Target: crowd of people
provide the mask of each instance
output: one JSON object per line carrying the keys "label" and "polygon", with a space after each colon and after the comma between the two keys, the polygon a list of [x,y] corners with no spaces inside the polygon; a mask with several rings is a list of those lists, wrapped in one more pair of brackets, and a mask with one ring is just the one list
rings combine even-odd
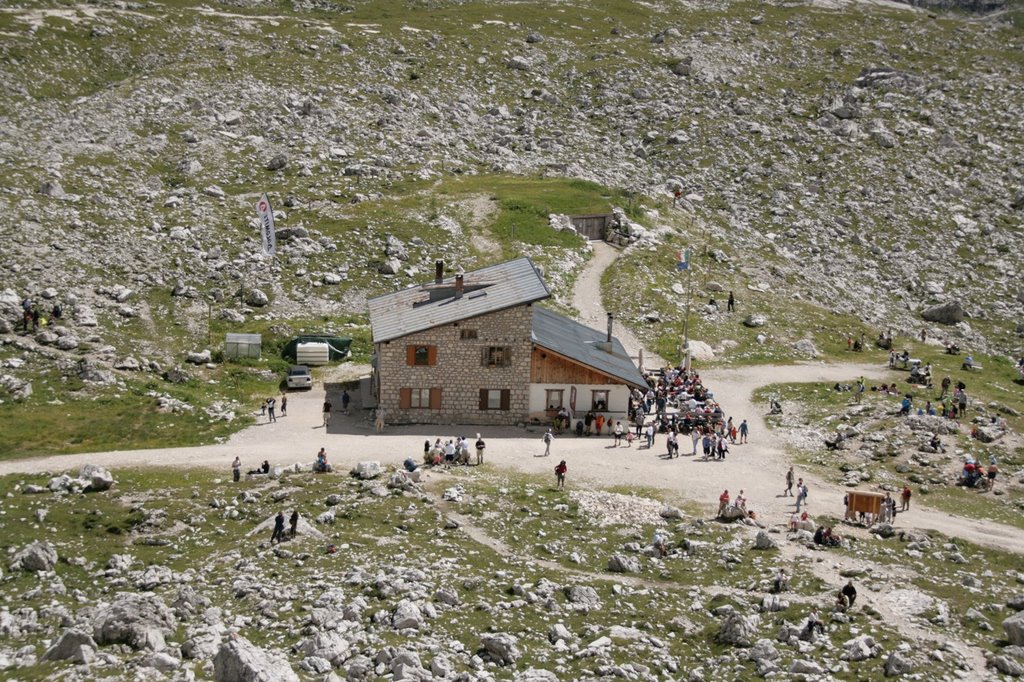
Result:
{"label": "crowd of people", "polygon": [[[423,464],[429,466],[442,466],[446,469],[459,465],[470,466],[470,442],[466,436],[457,436],[444,441],[439,436],[432,444],[429,439],[424,442]],[[486,445],[480,433],[477,433],[474,445],[476,456],[475,464],[480,465],[484,463],[484,454]]]}

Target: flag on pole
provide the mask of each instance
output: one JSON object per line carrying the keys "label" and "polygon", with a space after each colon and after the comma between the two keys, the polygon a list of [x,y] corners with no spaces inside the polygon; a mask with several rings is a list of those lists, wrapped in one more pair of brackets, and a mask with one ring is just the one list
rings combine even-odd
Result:
{"label": "flag on pole", "polygon": [[276,252],[276,241],[273,211],[268,198],[264,192],[257,204],[256,208],[260,223],[260,228],[262,240],[262,247],[264,254],[274,256]]}
{"label": "flag on pole", "polygon": [[690,269],[690,249],[688,248],[677,252],[677,265],[676,267],[677,271],[684,271]]}

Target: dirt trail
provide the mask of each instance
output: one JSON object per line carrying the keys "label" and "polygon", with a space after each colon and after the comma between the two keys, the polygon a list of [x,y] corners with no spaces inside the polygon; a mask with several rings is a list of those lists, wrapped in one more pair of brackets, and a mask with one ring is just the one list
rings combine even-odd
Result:
{"label": "dirt trail", "polygon": [[[227,442],[207,446],[107,452],[0,461],[0,475],[15,473],[35,474],[73,470],[89,462],[113,468],[136,466],[208,467],[219,469],[226,479],[233,457],[240,456],[244,468],[254,468],[265,458],[277,467],[312,462],[319,447],[325,447],[335,468],[346,471],[361,460],[373,459],[397,466],[407,457],[421,458],[424,440],[463,434],[472,439],[481,430],[487,442],[486,463],[521,472],[551,476],[558,459],[567,460],[569,485],[632,486],[662,489],[667,500],[693,500],[712,510],[723,488],[735,496],[740,490],[767,523],[785,523],[794,509],[793,498],[779,497],[790,458],[768,431],[763,418],[767,406],[753,404],[752,392],[759,387],[782,382],[848,382],[861,375],[871,379],[889,378],[888,369],[880,365],[831,364],[815,363],[705,370],[702,375],[727,413],[737,422],[745,418],[750,426],[750,444],[734,446],[725,462],[705,461],[691,455],[689,438],[681,441],[682,458],[666,459],[665,435],[658,435],[653,448],[615,447],[610,437],[558,436],[552,445],[552,457],[544,457],[540,429],[512,427],[434,426],[389,427],[384,434],[374,434],[367,412],[361,409],[356,395],[349,415],[335,413],[328,430],[322,426],[321,408],[325,393],[322,384],[310,392],[289,394],[288,414],[272,424],[257,416],[258,423],[235,434]],[[1024,555],[1024,531],[991,521],[962,518],[916,506],[898,517],[899,526],[938,531],[946,535]],[[600,328],[606,314],[598,294],[601,274],[619,252],[601,243],[595,245],[595,256],[578,280],[575,301],[584,318]],[[844,489],[799,470],[811,489],[807,507],[811,513],[841,516]],[[640,349],[639,342],[619,324],[616,333],[629,349]],[[333,403],[340,406],[340,399],[332,394]]]}
{"label": "dirt trail", "polygon": [[[577,278],[573,294],[573,305],[579,312],[581,322],[595,329],[605,329],[607,322],[607,312],[603,305],[600,293],[600,284],[603,273],[619,256],[619,250],[604,242],[595,241],[590,243],[593,248],[593,256]],[[645,367],[649,369],[662,367],[668,364],[665,359],[647,350],[631,330],[621,324],[615,324],[614,335],[619,339],[630,356],[636,358],[642,349]]]}

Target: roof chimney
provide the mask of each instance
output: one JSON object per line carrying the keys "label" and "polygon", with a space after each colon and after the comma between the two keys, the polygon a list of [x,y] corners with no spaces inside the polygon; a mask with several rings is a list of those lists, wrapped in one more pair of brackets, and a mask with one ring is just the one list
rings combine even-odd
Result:
{"label": "roof chimney", "polygon": [[454,296],[457,300],[462,297],[464,290],[464,280],[462,274],[457,274],[455,277],[455,291]]}
{"label": "roof chimney", "polygon": [[610,344],[612,341],[613,319],[613,316],[610,312],[607,315],[607,335],[606,342]]}
{"label": "roof chimney", "polygon": [[441,284],[443,280],[444,268],[444,260],[435,260],[435,284]]}

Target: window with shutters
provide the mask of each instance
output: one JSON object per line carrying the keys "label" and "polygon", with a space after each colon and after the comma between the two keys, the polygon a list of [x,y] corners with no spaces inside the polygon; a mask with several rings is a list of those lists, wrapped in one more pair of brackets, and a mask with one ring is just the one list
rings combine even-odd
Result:
{"label": "window with shutters", "polygon": [[460,329],[460,338],[463,340],[474,340],[478,338],[478,330],[474,329]]}
{"label": "window with shutters", "polygon": [[511,363],[511,347],[487,347],[482,350],[482,365],[486,367],[508,367]]}
{"label": "window with shutters", "polygon": [[495,410],[502,410],[506,411],[510,409],[510,389],[480,389],[480,401],[479,408],[482,411]]}
{"label": "window with shutters", "polygon": [[437,410],[441,409],[441,388],[416,388],[404,387],[399,390],[399,405],[400,409],[426,409]]}
{"label": "window with shutters", "polygon": [[430,406],[430,390],[425,388],[412,388],[410,391],[410,409],[428,409]]}
{"label": "window with shutters", "polygon": [[410,345],[406,347],[407,349],[407,365],[412,366],[434,366],[437,362],[437,347],[432,345]]}

